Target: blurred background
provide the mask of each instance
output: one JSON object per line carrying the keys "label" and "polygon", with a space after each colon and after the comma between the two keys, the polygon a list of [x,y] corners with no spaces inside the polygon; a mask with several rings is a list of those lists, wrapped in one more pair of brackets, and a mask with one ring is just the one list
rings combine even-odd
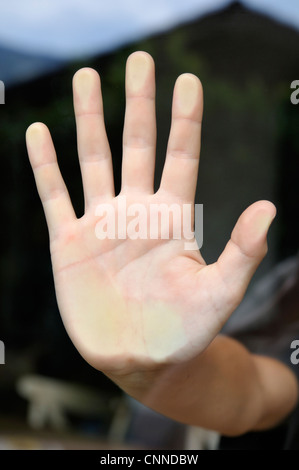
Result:
{"label": "blurred background", "polygon": [[120,188],[122,132],[125,105],[124,86],[125,63],[129,53],[142,49],[152,55],[156,63],[158,140],[157,145],[156,188],[162,171],[170,124],[173,85],[179,73],[190,72],[199,76],[203,84],[205,100],[201,158],[196,201],[204,206],[204,239],[202,253],[207,263],[215,261],[223,249],[239,215],[250,203],[267,198],[276,204],[278,215],[271,228],[269,239],[269,253],[258,270],[247,293],[249,297],[260,280],[283,261],[297,256],[299,236],[298,200],[299,148],[299,107],[291,103],[291,83],[299,78],[299,3],[295,0],[249,0],[238,2],[219,0],[109,1],[23,1],[1,2],[0,29],[0,79],[5,83],[5,104],[0,105],[1,205],[1,258],[0,339],[5,343],[5,364],[0,365],[0,448],[185,448],[215,445],[215,435],[201,437],[200,430],[193,430],[151,412],[127,397],[102,374],[91,368],[78,354],[64,330],[56,303],[49,253],[47,228],[25,148],[25,131],[33,121],[42,121],[50,128],[57,152],[61,169],[78,215],[83,211],[82,189],[76,149],[76,137],[71,85],[73,74],[81,67],[94,67],[101,75],[106,126],[113,157],[116,191]]}

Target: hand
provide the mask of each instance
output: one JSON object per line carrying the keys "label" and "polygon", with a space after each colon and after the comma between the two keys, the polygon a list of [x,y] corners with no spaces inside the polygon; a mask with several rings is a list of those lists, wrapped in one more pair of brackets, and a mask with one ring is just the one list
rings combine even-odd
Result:
{"label": "hand", "polygon": [[128,374],[138,371],[154,371],[159,368],[191,359],[205,350],[242,299],[252,276],[267,250],[266,234],[275,214],[275,207],[269,201],[259,201],[249,207],[240,217],[234,229],[230,240],[216,263],[207,266],[198,250],[185,251],[185,239],[153,239],[99,239],[96,235],[96,227],[101,218],[98,213],[99,204],[108,204],[116,210],[121,197],[126,196],[127,205],[138,203],[148,210],[152,204],[177,204],[181,209],[184,204],[194,204],[200,148],[200,138],[203,104],[202,87],[198,78],[190,74],[183,74],[177,79],[174,89],[171,127],[165,164],[159,189],[155,194],[153,189],[156,135],[154,62],[146,52],[136,52],[128,58],[126,69],[126,108],[123,141],[122,189],[115,198],[111,157],[105,129],[99,76],[96,71],[85,67],[76,73],[73,80],[74,107],[76,118],[78,148],[85,198],[85,213],[80,219],[76,217],[66,188],[58,167],[54,148],[48,129],[41,123],[31,124],[26,133],[28,152],[47,220],[57,300],[64,324],[72,341],[85,360],[99,370],[116,374]]}

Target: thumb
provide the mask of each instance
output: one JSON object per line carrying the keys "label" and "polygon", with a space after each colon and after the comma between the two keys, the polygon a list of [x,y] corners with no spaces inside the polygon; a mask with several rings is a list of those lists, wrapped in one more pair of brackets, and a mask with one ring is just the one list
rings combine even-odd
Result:
{"label": "thumb", "polygon": [[245,293],[251,279],[258,266],[266,254],[268,249],[267,242],[267,234],[270,226],[276,214],[276,208],[270,201],[258,201],[247,208],[240,216],[234,228],[229,241],[217,262],[218,268],[222,278],[233,297],[234,302],[237,306],[241,301]]}

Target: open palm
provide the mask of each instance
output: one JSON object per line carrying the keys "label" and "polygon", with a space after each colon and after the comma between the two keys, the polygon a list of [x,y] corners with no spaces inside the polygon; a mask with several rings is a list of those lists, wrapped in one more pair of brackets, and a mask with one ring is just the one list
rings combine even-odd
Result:
{"label": "open palm", "polygon": [[184,237],[174,238],[172,229],[177,220],[172,221],[169,238],[145,239],[128,237],[99,239],[96,229],[101,217],[97,211],[101,204],[108,204],[117,211],[119,200],[125,196],[128,205],[138,203],[148,210],[153,204],[175,204],[181,208],[185,204],[194,204],[199,157],[201,124],[203,103],[201,82],[192,74],[183,74],[178,78],[174,89],[171,127],[165,164],[159,190],[155,193],[153,189],[156,139],[154,62],[146,52],[136,52],[128,58],[126,70],[126,110],[123,139],[122,187],[120,195],[115,196],[110,150],[105,130],[100,82],[97,72],[88,68],[81,69],[75,74],[73,82],[78,148],[85,198],[85,215],[79,219],[75,216],[68,193],[58,167],[54,147],[47,127],[40,123],[31,124],[26,135],[29,156],[49,228],[51,254],[57,299],[62,318],[71,340],[85,359],[94,367],[103,371],[130,371],[151,369],[162,364],[171,364],[191,358],[203,351],[217,334],[241,300],[254,272],[267,250],[266,235],[276,209],[269,201],[259,201],[248,208],[240,217],[222,254],[216,263],[207,266],[198,249],[186,250]]}

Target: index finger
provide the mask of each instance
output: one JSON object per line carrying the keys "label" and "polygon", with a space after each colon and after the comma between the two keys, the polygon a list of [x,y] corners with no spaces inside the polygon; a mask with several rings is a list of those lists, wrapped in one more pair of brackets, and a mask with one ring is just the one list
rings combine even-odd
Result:
{"label": "index finger", "polygon": [[174,88],[172,112],[172,121],[167,150],[166,159],[162,175],[160,188],[165,191],[174,195],[188,202],[194,201],[197,181],[201,135],[201,131],[203,108],[203,94],[201,82],[194,74],[182,74],[177,80]]}

